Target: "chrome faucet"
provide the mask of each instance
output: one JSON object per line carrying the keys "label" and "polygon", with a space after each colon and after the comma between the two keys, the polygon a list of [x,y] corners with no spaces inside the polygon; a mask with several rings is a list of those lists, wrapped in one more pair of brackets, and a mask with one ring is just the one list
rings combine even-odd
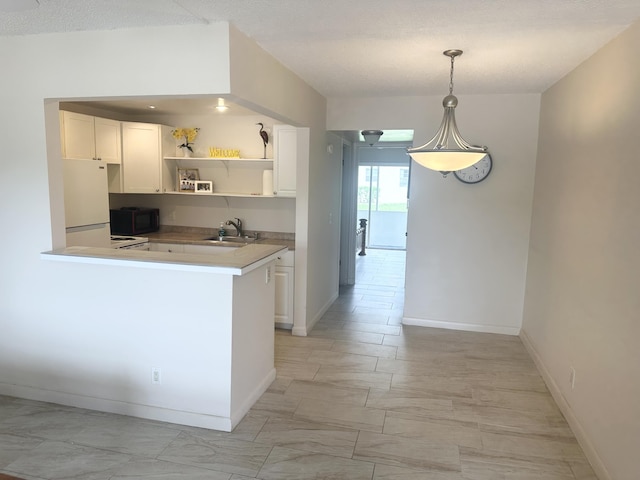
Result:
{"label": "chrome faucet", "polygon": [[242,220],[238,218],[234,218],[235,221],[231,220],[226,220],[226,225],[230,225],[234,227],[236,230],[236,236],[239,237],[243,237]]}

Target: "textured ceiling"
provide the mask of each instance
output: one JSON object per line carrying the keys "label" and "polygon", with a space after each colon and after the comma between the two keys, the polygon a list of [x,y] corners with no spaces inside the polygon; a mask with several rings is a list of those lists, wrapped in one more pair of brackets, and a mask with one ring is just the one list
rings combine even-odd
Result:
{"label": "textured ceiling", "polygon": [[445,94],[448,87],[449,60],[441,54],[447,48],[462,48],[466,53],[456,61],[455,93],[541,93],[640,17],[640,0],[253,0],[39,0],[39,8],[20,12],[0,13],[0,35],[16,35],[85,30],[106,30],[147,26],[198,24],[228,20],[326,97],[424,95]]}

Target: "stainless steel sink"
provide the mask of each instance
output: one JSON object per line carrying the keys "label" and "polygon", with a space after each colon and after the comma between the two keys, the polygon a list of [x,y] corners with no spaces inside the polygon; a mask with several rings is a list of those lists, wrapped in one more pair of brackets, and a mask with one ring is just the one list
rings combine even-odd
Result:
{"label": "stainless steel sink", "polygon": [[216,245],[237,245],[239,244],[244,245],[252,243],[256,241],[256,239],[252,237],[245,236],[241,237],[233,236],[224,236],[222,237],[217,236],[205,238],[205,241],[209,242]]}

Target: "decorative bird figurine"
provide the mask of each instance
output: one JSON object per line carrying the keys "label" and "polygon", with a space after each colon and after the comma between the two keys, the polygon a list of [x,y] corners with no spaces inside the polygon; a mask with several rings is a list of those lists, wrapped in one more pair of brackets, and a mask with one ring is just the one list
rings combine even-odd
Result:
{"label": "decorative bird figurine", "polygon": [[259,122],[255,125],[260,125],[261,129],[260,127],[259,133],[264,145],[264,154],[263,159],[266,159],[266,149],[267,145],[269,142],[269,137],[268,133],[264,129],[264,124]]}

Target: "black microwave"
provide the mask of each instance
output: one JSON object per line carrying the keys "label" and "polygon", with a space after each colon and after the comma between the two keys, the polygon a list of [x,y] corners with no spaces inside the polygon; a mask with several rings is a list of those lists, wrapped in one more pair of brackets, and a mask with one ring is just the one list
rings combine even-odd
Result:
{"label": "black microwave", "polygon": [[110,210],[110,224],[111,234],[120,235],[136,235],[158,231],[159,229],[159,209],[134,207],[121,207],[123,208]]}

